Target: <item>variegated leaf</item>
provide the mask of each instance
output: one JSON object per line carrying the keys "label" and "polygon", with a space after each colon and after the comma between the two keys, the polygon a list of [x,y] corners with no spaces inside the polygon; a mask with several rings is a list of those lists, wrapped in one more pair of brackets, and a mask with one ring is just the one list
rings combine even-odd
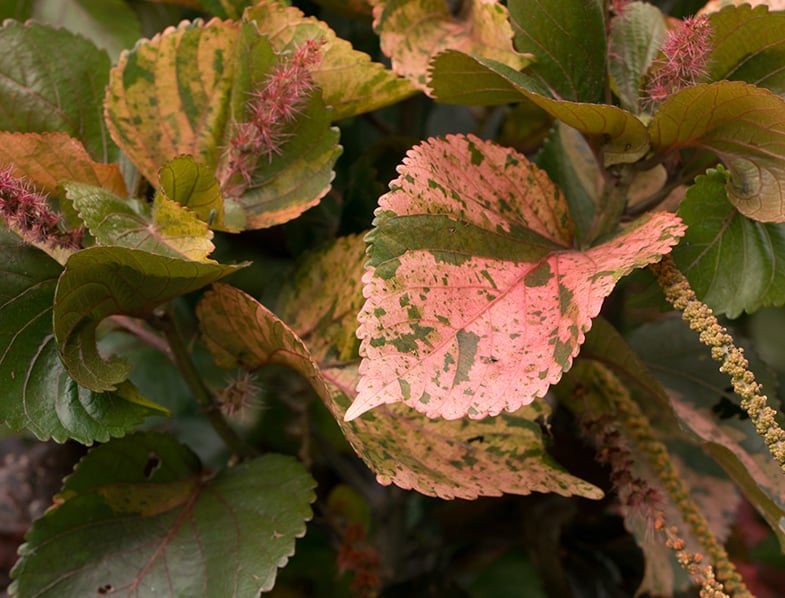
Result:
{"label": "variegated leaf", "polygon": [[459,418],[467,415],[477,419],[517,409],[544,395],[569,367],[604,300],[620,278],[634,269],[659,260],[684,232],[676,215],[657,212],[640,219],[613,237],[582,252],[573,248],[573,227],[564,197],[543,172],[516,152],[470,136],[450,136],[442,140],[429,140],[409,152],[389,193],[381,198],[370,237],[369,268],[364,277],[366,302],[359,316],[362,364],[358,396],[345,415],[348,421],[381,404],[403,402],[431,417]]}

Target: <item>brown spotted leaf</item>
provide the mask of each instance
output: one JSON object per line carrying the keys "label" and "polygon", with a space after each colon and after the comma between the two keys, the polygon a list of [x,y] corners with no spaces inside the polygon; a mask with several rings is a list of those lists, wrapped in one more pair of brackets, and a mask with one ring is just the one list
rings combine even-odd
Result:
{"label": "brown spotted leaf", "polygon": [[391,0],[386,2],[379,2],[374,8],[374,28],[380,36],[382,51],[391,58],[394,70],[408,79],[420,89],[427,90],[426,75],[430,59],[440,52],[450,49],[460,50],[470,54],[499,61],[517,70],[530,62],[530,56],[517,53],[513,48],[513,34],[506,7],[496,0],[467,0],[457,16],[452,15],[447,3],[442,0]]}
{"label": "brown spotted leaf", "polygon": [[[362,261],[361,238],[349,238],[340,240],[324,254],[311,256],[299,271],[296,284],[302,292],[289,294],[293,307],[286,310],[297,315],[296,330],[309,339],[314,352],[310,352],[296,332],[252,297],[226,284],[217,284],[204,296],[197,309],[202,335],[216,363],[227,368],[241,366],[252,370],[272,363],[290,367],[306,378],[337,420],[349,442],[375,473],[380,483],[395,485],[437,497],[471,499],[480,496],[497,496],[503,493],[529,494],[534,491],[602,498],[601,490],[566,471],[547,454],[543,434],[537,422],[549,417],[550,409],[544,402],[525,407],[512,414],[484,420],[433,421],[402,404],[383,406],[365,418],[349,422],[343,420],[358,378],[349,340],[341,331],[353,330],[354,312],[361,302],[354,300],[358,290],[351,284],[331,286],[322,296],[333,298],[333,302],[310,302],[312,289],[320,286],[325,267],[331,264],[356,270],[356,265]],[[330,346],[331,335],[338,333],[337,346]]]}
{"label": "brown spotted leaf", "polygon": [[366,302],[358,318],[362,360],[357,398],[345,415],[350,420],[382,404],[403,402],[430,417],[480,418],[518,409],[543,396],[570,366],[603,301],[624,274],[660,259],[684,232],[677,216],[658,212],[639,219],[611,238],[582,252],[573,248],[573,227],[564,197],[545,174],[518,153],[471,136],[450,136],[440,140],[429,140],[409,152],[389,193],[381,197],[369,243],[369,268],[364,277]]}

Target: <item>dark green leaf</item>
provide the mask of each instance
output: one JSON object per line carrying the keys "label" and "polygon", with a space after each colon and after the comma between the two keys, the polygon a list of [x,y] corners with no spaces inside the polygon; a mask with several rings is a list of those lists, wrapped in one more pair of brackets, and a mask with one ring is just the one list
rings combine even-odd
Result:
{"label": "dark green leaf", "polygon": [[104,359],[97,351],[95,334],[98,323],[109,315],[119,314],[146,317],[158,306],[172,299],[203,287],[235,271],[242,266],[229,266],[189,261],[151,254],[143,251],[116,247],[94,247],[74,253],[68,261],[58,283],[55,297],[54,328],[58,349],[70,374],[80,384],[97,392],[115,389],[116,385],[126,379],[129,367],[123,360],[116,358]]}
{"label": "dark green leaf", "polygon": [[711,14],[710,19],[712,31],[712,50],[707,67],[709,76],[714,80],[724,79],[745,81],[781,94],[785,92],[785,70],[781,67],[785,61],[785,11],[769,12],[768,6],[757,6],[753,8],[745,4],[733,6]]}
{"label": "dark green leaf", "polygon": [[586,141],[577,130],[557,122],[538,155],[535,163],[545,170],[556,185],[563,191],[569,206],[570,215],[576,226],[576,235],[580,247],[582,240],[586,239],[593,223],[595,212],[595,205],[602,188],[602,183],[597,163]]}
{"label": "dark green leaf", "polygon": [[508,0],[510,19],[515,34],[514,41],[516,49],[521,52],[534,54],[536,61],[525,70],[542,87],[548,90],[548,95],[553,98],[586,102],[600,102],[604,91],[606,72],[606,42],[602,3],[596,0],[561,0],[557,2],[544,2],[540,0]]}
{"label": "dark green leaf", "polygon": [[239,19],[242,15],[244,9],[254,4],[253,0],[199,0],[204,8],[214,15],[223,19]]}
{"label": "dark green leaf", "polygon": [[785,301],[785,224],[756,222],[742,215],[727,199],[726,188],[728,176],[726,170],[721,167],[697,178],[679,207],[678,214],[689,227],[682,241],[674,250],[673,256],[680,270],[686,275],[699,298],[719,313],[735,318],[745,311],[750,313],[763,306],[782,305]]}
{"label": "dark green leaf", "polygon": [[134,11],[125,0],[35,0],[32,17],[51,26],[63,27],[75,33],[81,34],[92,41],[98,47],[106,51],[112,59],[116,60],[122,50],[131,48],[142,35],[139,19]]}
{"label": "dark green leaf", "polygon": [[0,47],[4,48],[0,56],[0,104],[5,107],[0,113],[0,130],[27,132],[64,132],[81,141],[93,159],[102,162],[115,162],[119,154],[107,131],[103,116],[103,100],[109,77],[110,61],[105,51],[97,49],[90,41],[63,29],[55,29],[32,22],[24,24],[8,20],[0,29]]}
{"label": "dark green leaf", "polygon": [[91,451],[67,479],[54,508],[34,523],[20,552],[21,557],[13,571],[14,583],[10,595],[47,597],[92,596],[115,593],[144,596],[175,597],[255,596],[272,589],[278,568],[284,566],[294,551],[294,541],[305,534],[305,523],[310,517],[314,482],[301,464],[291,457],[270,454],[228,469],[214,477],[202,470],[198,459],[192,452],[168,435],[145,433],[108,443]]}
{"label": "dark green leaf", "polygon": [[24,246],[10,233],[0,230],[0,245],[4,258],[0,271],[4,282],[0,287],[0,402],[0,419],[15,429],[26,428],[41,439],[52,439],[62,442],[70,438],[86,444],[122,435],[129,431],[147,415],[167,412],[141,398],[130,383],[120,386],[116,392],[94,393],[79,387],[68,375],[57,353],[52,328],[52,307],[57,279],[63,267],[39,250]]}

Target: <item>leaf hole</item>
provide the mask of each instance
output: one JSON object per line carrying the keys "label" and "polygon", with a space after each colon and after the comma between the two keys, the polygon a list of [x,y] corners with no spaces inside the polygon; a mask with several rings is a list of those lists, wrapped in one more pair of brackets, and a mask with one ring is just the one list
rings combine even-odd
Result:
{"label": "leaf hole", "polygon": [[144,476],[146,479],[150,479],[153,473],[159,469],[161,464],[161,460],[156,453],[151,451],[148,455],[148,459],[145,465],[144,470]]}
{"label": "leaf hole", "polygon": [[113,592],[114,588],[111,584],[105,584],[103,585],[98,587],[97,592],[100,595],[105,595]]}
{"label": "leaf hole", "polygon": [[471,444],[476,442],[479,443],[483,443],[485,440],[484,435],[476,435],[478,436],[474,436],[467,439],[467,443]]}

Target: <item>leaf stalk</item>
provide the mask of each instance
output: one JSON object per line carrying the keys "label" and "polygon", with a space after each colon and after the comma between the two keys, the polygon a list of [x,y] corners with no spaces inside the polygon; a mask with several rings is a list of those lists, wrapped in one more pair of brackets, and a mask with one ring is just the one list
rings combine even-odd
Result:
{"label": "leaf stalk", "polygon": [[196,401],[214,429],[234,455],[241,459],[247,459],[258,455],[257,451],[243,440],[229,424],[224,417],[218,404],[197,369],[185,344],[179,328],[172,303],[165,312],[154,320],[153,325],[162,332],[168,343],[176,366]]}

